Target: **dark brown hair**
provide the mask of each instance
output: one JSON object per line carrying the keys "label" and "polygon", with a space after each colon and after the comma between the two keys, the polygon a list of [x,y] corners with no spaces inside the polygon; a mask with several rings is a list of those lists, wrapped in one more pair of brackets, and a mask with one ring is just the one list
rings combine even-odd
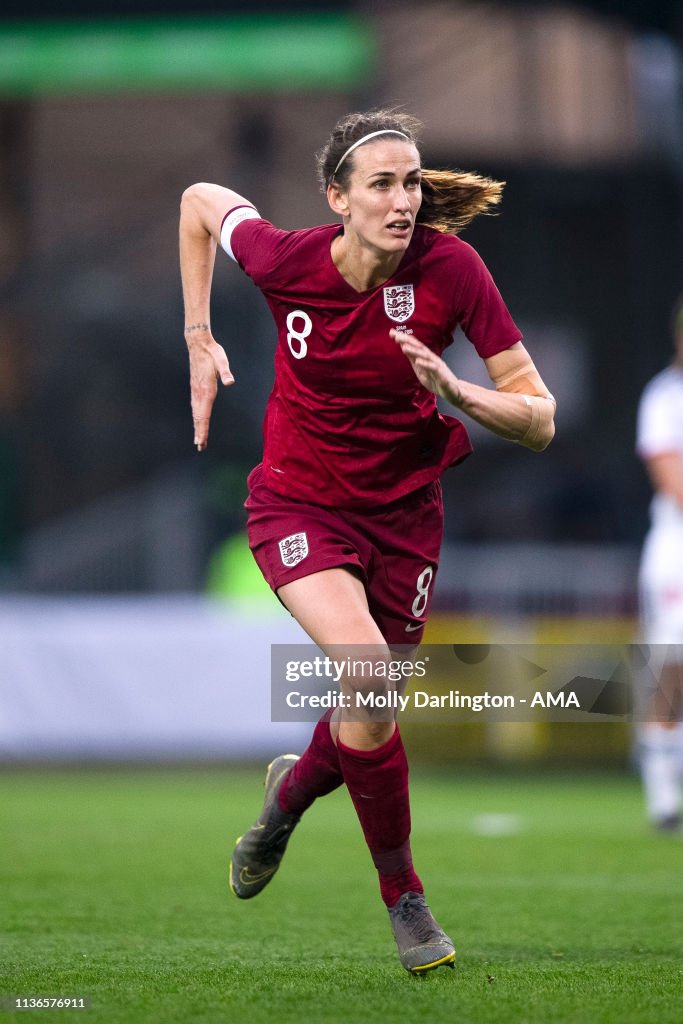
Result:
{"label": "dark brown hair", "polygon": [[[417,223],[447,233],[458,234],[477,214],[493,214],[501,199],[504,183],[475,173],[456,170],[433,170],[422,168],[422,203],[417,218]],[[354,165],[354,153],[350,154],[336,172],[339,161],[350,146],[372,132],[385,131],[400,132],[419,149],[419,138],[422,127],[421,121],[411,115],[394,109],[376,109],[347,115],[336,124],[326,145],[316,155],[318,176],[323,192],[332,184],[344,189],[348,186]]]}

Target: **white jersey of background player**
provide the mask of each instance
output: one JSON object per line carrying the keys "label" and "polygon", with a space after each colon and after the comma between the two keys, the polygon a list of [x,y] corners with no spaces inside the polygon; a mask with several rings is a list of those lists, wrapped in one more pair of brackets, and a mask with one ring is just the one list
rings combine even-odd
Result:
{"label": "white jersey of background player", "polygon": [[681,779],[683,775],[683,580],[683,302],[681,298],[674,311],[675,358],[671,365],[652,379],[644,390],[639,407],[637,433],[637,450],[646,467],[655,492],[651,506],[651,526],[644,544],[640,570],[640,598],[643,639],[651,648],[651,665],[659,682],[656,694],[650,698],[641,732],[641,766],[648,816],[658,828],[675,831],[681,824]]}

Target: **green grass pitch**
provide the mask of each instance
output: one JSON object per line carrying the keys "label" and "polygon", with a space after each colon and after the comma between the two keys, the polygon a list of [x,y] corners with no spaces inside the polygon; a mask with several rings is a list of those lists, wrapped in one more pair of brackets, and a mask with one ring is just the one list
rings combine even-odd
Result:
{"label": "green grass pitch", "polygon": [[94,1024],[264,1022],[395,1024],[429,1021],[468,1024],[679,1024],[683,1016],[683,916],[680,911],[683,840],[651,834],[644,824],[638,782],[629,776],[582,773],[576,776],[479,774],[452,769],[442,775],[413,773],[413,849],[432,909],[456,942],[458,965],[416,980],[400,967],[371,864],[345,790],[314,805],[294,835],[282,868],[270,887],[253,901],[239,902],[227,890],[227,859],[235,837],[252,821],[260,805],[262,773],[247,768],[9,771],[0,776],[1,892],[0,991],[7,996],[84,996],[92,1002],[89,1010],[1,1010],[2,1021],[80,1019]]}

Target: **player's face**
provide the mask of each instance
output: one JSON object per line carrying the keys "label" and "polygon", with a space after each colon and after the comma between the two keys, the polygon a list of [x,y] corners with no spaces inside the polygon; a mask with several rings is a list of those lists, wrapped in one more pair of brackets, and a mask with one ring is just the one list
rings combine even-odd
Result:
{"label": "player's face", "polygon": [[352,155],[353,164],[348,186],[344,192],[337,193],[338,207],[332,206],[344,216],[345,232],[355,234],[364,246],[372,248],[382,253],[402,253],[407,248],[413,233],[416,218],[422,199],[420,180],[421,175],[419,154],[413,143],[389,136],[361,146]]}

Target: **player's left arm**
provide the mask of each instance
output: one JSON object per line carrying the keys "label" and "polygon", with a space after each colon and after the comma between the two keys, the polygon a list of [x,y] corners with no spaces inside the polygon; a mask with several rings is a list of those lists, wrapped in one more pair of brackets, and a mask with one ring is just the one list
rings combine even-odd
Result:
{"label": "player's left arm", "polygon": [[407,335],[392,329],[391,334],[409,360],[418,379],[429,390],[445,399],[486,428],[504,438],[517,442],[534,451],[543,451],[554,437],[555,400],[546,387],[525,347],[520,341],[484,361],[495,390],[483,387],[457,378],[444,361],[412,335]]}

